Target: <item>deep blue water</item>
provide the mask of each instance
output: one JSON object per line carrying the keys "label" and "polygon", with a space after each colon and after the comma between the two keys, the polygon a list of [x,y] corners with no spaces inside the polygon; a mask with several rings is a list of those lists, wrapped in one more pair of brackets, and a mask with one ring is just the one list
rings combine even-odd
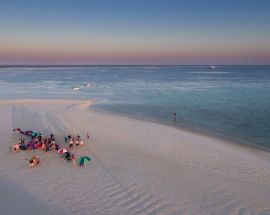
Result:
{"label": "deep blue water", "polygon": [[[216,70],[212,70],[207,66],[95,66],[85,67],[12,67],[0,68],[0,98],[69,98],[84,99],[95,98],[102,101],[93,108],[134,117],[155,121],[175,126],[187,128],[235,140],[240,143],[247,143],[270,148],[270,66],[217,66]],[[82,88],[80,92],[72,92],[71,87],[80,85],[86,82],[96,83],[94,88]],[[173,112],[176,112],[176,122],[173,122]]]}

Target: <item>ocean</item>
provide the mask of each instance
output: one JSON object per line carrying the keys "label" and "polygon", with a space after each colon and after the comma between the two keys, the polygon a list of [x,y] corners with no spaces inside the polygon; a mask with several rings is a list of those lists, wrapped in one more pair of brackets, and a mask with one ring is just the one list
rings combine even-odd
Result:
{"label": "ocean", "polygon": [[[270,66],[216,66],[215,71],[208,66],[15,66],[1,66],[0,71],[0,99],[33,98],[90,99],[97,99],[98,103],[91,107],[94,109],[169,125],[191,130],[231,140],[237,143],[250,145],[270,149]],[[79,86],[89,82],[93,83],[95,87],[82,87],[79,92],[72,91],[72,87]],[[174,112],[176,113],[176,121],[173,117]]]}

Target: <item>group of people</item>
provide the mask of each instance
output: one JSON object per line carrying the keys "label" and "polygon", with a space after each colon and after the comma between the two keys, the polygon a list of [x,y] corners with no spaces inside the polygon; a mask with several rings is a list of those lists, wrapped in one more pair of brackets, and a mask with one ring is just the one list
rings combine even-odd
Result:
{"label": "group of people", "polygon": [[79,134],[75,137],[71,137],[73,136],[69,135],[66,137],[65,138],[65,143],[69,144],[69,148],[72,149],[74,146],[75,144],[76,147],[81,146],[85,143],[84,142],[81,138]]}
{"label": "group of people", "polygon": [[20,138],[20,140],[12,146],[13,150],[16,152],[18,152],[22,150],[31,150],[33,151],[37,149],[41,149],[45,152],[48,152],[52,150],[55,151],[59,149],[60,148],[58,144],[56,144],[54,134],[51,134],[50,137],[46,137],[41,134],[42,133],[30,131],[23,132],[20,128],[17,128],[13,130],[19,132],[19,133],[27,136],[30,137],[31,141],[26,144],[25,142],[25,138]]}
{"label": "group of people", "polygon": [[[13,144],[12,148],[15,152],[19,152],[22,150],[29,150],[33,151],[39,149],[40,149],[44,152],[46,152],[53,151],[63,155],[61,156],[68,161],[72,161],[73,165],[74,164],[76,163],[76,159],[75,155],[71,150],[75,145],[76,147],[81,146],[85,143],[84,142],[82,138],[81,138],[79,134],[75,137],[68,135],[65,139],[65,143],[68,144],[68,149],[60,148],[55,139],[54,134],[50,134],[50,137],[46,137],[41,134],[42,133],[31,131],[23,131],[19,128],[13,129],[14,132],[19,132],[17,133],[28,136],[30,140],[26,145],[25,141],[26,141],[24,137],[20,138],[18,142],[18,143]],[[29,167],[31,168],[39,166],[40,162],[40,158],[38,156],[34,155],[29,161]],[[89,139],[89,137],[88,132],[86,138]],[[10,150],[11,152],[11,148],[10,146]]]}

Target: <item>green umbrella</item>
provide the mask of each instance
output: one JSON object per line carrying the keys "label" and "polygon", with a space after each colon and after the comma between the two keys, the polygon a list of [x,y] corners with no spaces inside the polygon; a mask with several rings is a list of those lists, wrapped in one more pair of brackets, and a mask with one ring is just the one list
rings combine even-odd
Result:
{"label": "green umbrella", "polygon": [[42,136],[43,135],[39,132],[32,132],[31,136],[34,137]]}
{"label": "green umbrella", "polygon": [[79,158],[78,162],[80,166],[85,165],[91,161],[91,158],[87,156],[83,156]]}

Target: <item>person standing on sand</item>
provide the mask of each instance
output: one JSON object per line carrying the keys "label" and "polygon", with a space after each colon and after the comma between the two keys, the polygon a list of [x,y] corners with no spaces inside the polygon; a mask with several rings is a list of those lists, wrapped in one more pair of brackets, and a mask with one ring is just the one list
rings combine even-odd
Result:
{"label": "person standing on sand", "polygon": [[73,150],[73,145],[75,141],[74,137],[73,139],[72,137],[69,142],[69,148],[72,148]]}
{"label": "person standing on sand", "polygon": [[43,151],[44,153],[46,149],[46,144],[44,143],[42,143],[41,148]]}
{"label": "person standing on sand", "polygon": [[176,112],[173,113],[173,119],[175,123],[176,121]]}
{"label": "person standing on sand", "polygon": [[76,161],[76,158],[73,152],[71,156],[71,157],[73,165],[75,165]]}

